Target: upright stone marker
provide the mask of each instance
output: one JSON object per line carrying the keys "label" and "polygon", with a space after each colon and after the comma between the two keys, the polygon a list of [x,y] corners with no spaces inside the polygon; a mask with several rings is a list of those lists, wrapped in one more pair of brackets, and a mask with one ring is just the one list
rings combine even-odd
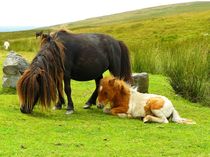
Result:
{"label": "upright stone marker", "polygon": [[132,86],[133,86],[137,87],[137,91],[141,93],[148,93],[149,83],[149,77],[147,73],[145,72],[141,73],[133,73],[132,75],[133,81],[134,79]]}

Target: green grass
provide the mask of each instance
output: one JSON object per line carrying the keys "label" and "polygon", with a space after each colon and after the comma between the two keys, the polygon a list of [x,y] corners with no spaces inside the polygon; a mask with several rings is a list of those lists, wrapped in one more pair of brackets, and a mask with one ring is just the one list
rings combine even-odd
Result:
{"label": "green grass", "polygon": [[[65,108],[58,111],[49,110],[45,111],[37,105],[32,115],[25,115],[20,112],[19,107],[18,99],[16,94],[2,92],[0,96],[0,156],[20,156],[24,157],[33,156],[95,156],[117,156],[167,156],[209,156],[210,139],[209,135],[210,129],[209,117],[210,111],[208,107],[204,107],[197,103],[190,103],[174,93],[166,77],[158,75],[150,75],[150,85],[149,92],[161,94],[170,98],[179,112],[184,117],[190,118],[196,121],[197,125],[181,125],[172,123],[166,124],[145,124],[141,121],[136,119],[123,119],[105,114],[94,106],[91,110],[84,110],[82,107],[88,98],[91,92],[94,88],[94,82],[80,82],[72,81],[73,94],[72,92],[76,111],[73,115],[65,115]],[[1,65],[6,55],[1,55],[0,63]],[[31,59],[34,54],[32,54],[27,56]],[[1,71],[0,77],[3,75]]]}

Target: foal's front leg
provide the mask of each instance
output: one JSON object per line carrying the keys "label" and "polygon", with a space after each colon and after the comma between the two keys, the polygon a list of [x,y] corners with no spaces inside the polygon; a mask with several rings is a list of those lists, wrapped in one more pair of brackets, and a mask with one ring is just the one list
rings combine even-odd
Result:
{"label": "foal's front leg", "polygon": [[129,117],[127,113],[127,109],[123,107],[119,106],[121,107],[112,108],[110,112],[112,115],[116,115],[122,118]]}

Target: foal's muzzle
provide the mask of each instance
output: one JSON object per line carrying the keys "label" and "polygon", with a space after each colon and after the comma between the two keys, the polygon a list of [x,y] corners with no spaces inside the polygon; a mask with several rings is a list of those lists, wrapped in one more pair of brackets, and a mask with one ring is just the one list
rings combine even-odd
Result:
{"label": "foal's muzzle", "polygon": [[101,103],[98,103],[97,106],[98,109],[103,109],[104,107],[105,106]]}

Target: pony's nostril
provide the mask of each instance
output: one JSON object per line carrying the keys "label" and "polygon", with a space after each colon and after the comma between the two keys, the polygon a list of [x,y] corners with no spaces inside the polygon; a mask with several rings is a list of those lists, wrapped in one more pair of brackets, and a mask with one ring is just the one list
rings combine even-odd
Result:
{"label": "pony's nostril", "polygon": [[20,107],[20,111],[23,113],[26,113],[25,109],[22,107]]}
{"label": "pony's nostril", "polygon": [[20,109],[21,112],[26,114],[30,114],[32,112],[25,109],[25,108],[21,106]]}

